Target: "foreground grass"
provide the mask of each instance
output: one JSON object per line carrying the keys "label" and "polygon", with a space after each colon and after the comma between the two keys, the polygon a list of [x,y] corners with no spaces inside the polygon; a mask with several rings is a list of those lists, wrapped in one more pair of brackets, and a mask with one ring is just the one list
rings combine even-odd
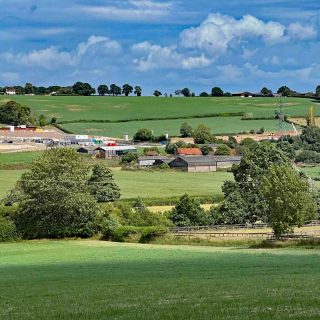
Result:
{"label": "foreground grass", "polygon": [[34,241],[0,245],[0,291],[0,319],[171,319],[261,319],[320,319],[320,287],[319,250],[291,249],[258,250],[223,248],[118,244],[95,241]]}

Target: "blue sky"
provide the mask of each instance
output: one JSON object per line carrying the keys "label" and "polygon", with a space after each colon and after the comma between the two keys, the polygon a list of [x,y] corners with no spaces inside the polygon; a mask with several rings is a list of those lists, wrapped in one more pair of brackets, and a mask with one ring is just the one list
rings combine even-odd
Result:
{"label": "blue sky", "polygon": [[196,92],[207,91],[214,86],[221,86],[225,91],[260,90],[263,85],[275,90],[282,85],[287,85],[298,91],[313,91],[320,82],[320,0],[218,0],[177,1],[143,0],[71,0],[67,1],[35,0],[0,0],[1,13],[0,18],[0,86],[31,82],[35,85],[71,84],[78,80],[89,82],[93,85],[116,83],[120,85],[127,83],[142,86],[144,94],[150,94],[156,89],[169,93],[186,86]]}

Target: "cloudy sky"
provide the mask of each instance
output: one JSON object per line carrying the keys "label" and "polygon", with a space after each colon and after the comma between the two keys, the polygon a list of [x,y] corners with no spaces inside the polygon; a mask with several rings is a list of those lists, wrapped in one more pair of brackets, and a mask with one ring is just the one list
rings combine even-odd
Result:
{"label": "cloudy sky", "polygon": [[320,81],[320,0],[183,0],[179,1],[137,0],[0,0],[0,86],[31,82],[35,85],[68,85],[78,81],[86,81],[95,86],[106,83],[141,85],[145,94],[150,94],[155,88],[168,93],[180,88],[187,86],[197,93],[210,90],[213,86],[221,86],[225,91],[260,90],[263,85],[275,90],[285,84],[298,91],[312,91]]}

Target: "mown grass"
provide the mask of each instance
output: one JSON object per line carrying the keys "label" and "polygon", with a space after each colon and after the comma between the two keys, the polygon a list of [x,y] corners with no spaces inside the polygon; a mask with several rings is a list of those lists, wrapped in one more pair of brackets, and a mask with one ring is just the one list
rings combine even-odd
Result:
{"label": "mown grass", "polygon": [[144,245],[107,243],[96,241],[34,241],[0,245],[0,285],[1,289],[0,310],[0,318],[13,320],[18,319],[32,320],[47,319],[170,319],[215,319],[252,320],[319,319],[320,312],[319,293],[320,287],[319,250],[291,249],[249,249]]}
{"label": "mown grass", "polygon": [[[131,139],[140,128],[147,128],[153,131],[155,135],[160,135],[167,132],[171,136],[179,136],[182,123],[187,122],[195,129],[200,124],[204,124],[210,128],[213,134],[236,134],[244,131],[249,132],[252,128],[256,131],[263,127],[266,132],[277,132],[279,127],[279,122],[276,120],[241,120],[241,117],[213,117],[211,118],[177,119],[173,120],[134,121],[132,122],[116,123],[74,123],[62,124],[61,127],[69,131],[83,134],[109,136],[114,137],[123,137],[124,134],[128,134]],[[287,124],[285,126],[286,130],[291,131],[293,130],[291,125]]]}
{"label": "mown grass", "polygon": [[[166,98],[144,97],[100,97],[96,96],[90,97],[68,96],[15,96],[10,98],[29,106],[37,115],[42,114],[49,118],[56,117],[60,120],[66,121],[71,120],[110,120],[115,121],[119,120],[142,119],[156,119],[170,117],[187,117],[202,116],[210,114],[227,113],[250,112],[256,117],[269,117],[274,115],[274,110],[279,108],[280,99],[276,98],[209,98]],[[289,115],[299,115],[304,116],[308,114],[308,108],[313,101],[309,99],[291,98],[285,98],[285,113]],[[320,109],[318,104],[314,104],[316,107],[316,114],[320,114]],[[0,102],[7,101],[9,98],[5,97]]]}
{"label": "mown grass", "polygon": [[41,156],[43,152],[41,151],[32,151],[28,152],[24,152],[6,153],[0,153],[0,165],[7,164],[13,164],[30,163],[37,158]]}

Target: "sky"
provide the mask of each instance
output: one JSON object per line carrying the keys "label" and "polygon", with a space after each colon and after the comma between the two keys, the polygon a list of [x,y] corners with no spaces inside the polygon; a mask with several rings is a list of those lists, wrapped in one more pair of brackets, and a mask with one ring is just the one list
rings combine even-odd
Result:
{"label": "sky", "polygon": [[320,0],[187,0],[183,1],[135,0],[0,0],[0,86],[21,85],[30,82],[37,86],[70,85],[77,81],[89,82],[95,87],[101,84],[122,84],[141,85],[144,95],[149,95],[156,89],[168,94],[187,86],[197,94],[203,91],[209,92],[213,86],[220,86],[224,91],[237,92],[246,90],[255,92],[266,86],[274,91],[284,84],[299,92],[314,91],[320,80]]}

